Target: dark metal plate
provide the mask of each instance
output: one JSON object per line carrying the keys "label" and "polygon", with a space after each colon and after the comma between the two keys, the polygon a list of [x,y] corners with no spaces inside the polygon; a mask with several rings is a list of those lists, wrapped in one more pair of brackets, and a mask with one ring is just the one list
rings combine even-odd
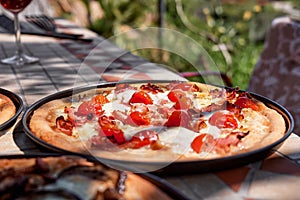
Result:
{"label": "dark metal plate", "polygon": [[11,99],[14,104],[16,108],[16,112],[14,116],[12,117],[7,121],[0,125],[0,131],[5,130],[9,128],[14,125],[15,122],[18,117],[22,112],[24,109],[24,103],[21,97],[18,95],[10,91],[6,90],[2,88],[0,88],[0,93],[6,96]]}
{"label": "dark metal plate", "polygon": [[[159,174],[170,174],[193,173],[199,173],[225,169],[245,165],[265,158],[274,152],[291,134],[294,126],[294,121],[291,115],[284,107],[269,99],[253,93],[250,93],[253,97],[262,102],[269,107],[279,112],[285,120],[286,128],[285,134],[280,139],[273,143],[265,146],[261,148],[244,153],[220,158],[200,160],[199,158],[191,161],[176,161],[170,164],[167,164],[162,168],[153,172]],[[101,83],[103,84],[94,85],[72,89],[67,90],[56,93],[42,99],[33,104],[25,113],[23,116],[22,122],[25,132],[32,140],[45,147],[56,152],[69,153],[80,155],[79,153],[67,151],[47,143],[44,141],[34,136],[28,125],[34,111],[47,102],[57,99],[69,97],[74,94],[97,88],[114,87],[118,83]],[[129,170],[139,168],[143,169],[158,165],[162,165],[162,163],[150,162],[138,162],[123,160],[103,159],[107,163],[113,166],[127,167]],[[166,83],[170,81],[153,81],[153,83]],[[129,82],[132,83],[142,83],[140,82]],[[83,155],[87,157],[91,155]]]}

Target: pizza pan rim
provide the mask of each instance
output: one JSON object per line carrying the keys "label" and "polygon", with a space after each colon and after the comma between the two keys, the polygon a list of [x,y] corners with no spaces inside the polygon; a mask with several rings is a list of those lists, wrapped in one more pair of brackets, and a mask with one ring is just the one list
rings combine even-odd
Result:
{"label": "pizza pan rim", "polygon": [[25,104],[22,98],[17,94],[9,90],[2,88],[0,88],[0,94],[6,95],[14,104],[16,108],[16,113],[8,120],[2,124],[0,126],[0,131],[2,131],[6,130],[14,125],[17,119],[23,111],[25,108]]}
{"label": "pizza pan rim", "polygon": [[[294,125],[294,119],[287,109],[278,103],[261,95],[252,92],[248,92],[254,97],[265,103],[280,112],[284,119],[287,127],[284,135],[279,139],[271,144],[258,149],[252,150],[253,151],[238,154],[220,158],[191,160],[176,161],[153,173],[162,174],[194,173],[198,173],[225,169],[245,165],[260,160],[272,154],[292,133]],[[22,124],[25,132],[28,137],[38,144],[51,150],[56,152],[74,154],[72,155],[90,156],[85,154],[83,155],[79,153],[66,150],[52,145],[34,136],[28,127],[28,123],[33,112],[36,109],[45,103],[52,100],[67,97],[68,93],[77,92],[81,92],[96,88],[112,87],[121,82],[106,82],[97,84],[90,85],[63,90],[45,97],[32,104],[25,112],[22,118]],[[164,162],[136,161],[105,159],[113,163],[119,162],[123,165],[128,163],[133,165],[137,164],[156,165]],[[172,81],[160,80],[155,80],[153,81],[127,81],[123,83],[130,83],[134,84],[141,83],[168,83]]]}

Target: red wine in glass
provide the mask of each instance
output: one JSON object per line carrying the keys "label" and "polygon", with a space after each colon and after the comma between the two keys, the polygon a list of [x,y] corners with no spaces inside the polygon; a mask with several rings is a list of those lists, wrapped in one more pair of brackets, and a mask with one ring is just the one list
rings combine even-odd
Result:
{"label": "red wine in glass", "polygon": [[7,58],[1,60],[2,63],[20,66],[27,64],[38,62],[39,60],[38,58],[29,56],[25,54],[24,54],[22,46],[20,37],[21,35],[20,24],[19,20],[18,15],[21,12],[29,5],[32,0],[0,0],[0,4],[7,10],[14,14],[14,22],[15,36],[17,48],[17,50],[14,56]]}
{"label": "red wine in glass", "polygon": [[0,0],[2,6],[7,10],[13,13],[18,13],[22,11],[26,7],[30,4],[31,0]]}

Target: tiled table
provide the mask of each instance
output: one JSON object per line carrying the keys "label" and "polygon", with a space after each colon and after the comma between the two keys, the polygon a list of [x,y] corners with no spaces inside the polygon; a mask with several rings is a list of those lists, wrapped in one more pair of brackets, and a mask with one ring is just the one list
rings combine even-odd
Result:
{"label": "tiled table", "polygon": [[[64,40],[59,40],[51,38],[23,35],[22,40],[24,45],[29,54],[40,57],[39,63],[18,68],[0,64],[0,83],[1,87],[14,92],[22,96],[28,106],[39,99],[48,95],[71,87],[104,81],[118,81],[122,76],[126,76],[126,79],[160,79],[168,77],[171,79],[182,79],[178,75],[163,69],[157,68],[152,64],[130,54],[126,54],[115,61],[108,70],[106,66],[116,52],[122,51],[108,42],[106,48],[98,49],[93,63],[89,63],[93,73],[85,72],[78,73],[83,66],[81,64],[90,49],[104,39],[84,29],[75,29],[79,32],[82,31],[86,36],[94,38],[94,43],[84,43],[76,41]],[[210,173],[199,173],[188,175],[168,176],[162,177],[192,199],[299,199],[300,173],[300,138],[293,133],[285,142],[281,148],[276,151],[273,155],[266,159],[244,166],[238,168]],[[30,140],[24,133],[21,124],[17,123],[14,127],[2,133],[0,137],[0,145],[1,147],[0,156],[10,155],[49,154],[48,150],[42,149]],[[14,47],[14,43],[13,36],[8,34],[0,34],[0,59],[12,54]],[[139,66],[144,64],[148,65],[148,69],[154,69],[146,74],[141,70],[133,70],[134,66]],[[96,73],[102,74],[101,77]]]}

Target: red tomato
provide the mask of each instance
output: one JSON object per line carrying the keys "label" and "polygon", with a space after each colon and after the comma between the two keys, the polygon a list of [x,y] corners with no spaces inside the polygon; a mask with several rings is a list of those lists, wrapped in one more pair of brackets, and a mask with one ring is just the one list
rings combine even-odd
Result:
{"label": "red tomato", "polygon": [[111,116],[109,117],[104,115],[100,117],[99,116],[98,122],[100,126],[99,134],[107,137],[110,141],[114,143],[121,144],[125,142],[126,140],[123,131],[120,129],[118,127],[115,121],[115,119]]}
{"label": "red tomato", "polygon": [[149,125],[150,123],[150,119],[147,115],[137,111],[133,111],[135,112],[130,113],[130,115],[127,119],[128,124],[136,126],[145,125]]}
{"label": "red tomato", "polygon": [[178,110],[188,110],[191,106],[192,102],[191,99],[187,98],[188,97],[184,97],[182,98],[175,103],[174,108]]}
{"label": "red tomato", "polygon": [[186,96],[184,92],[180,90],[173,90],[169,92],[168,95],[167,95],[170,101],[175,102],[179,101],[180,99]]}
{"label": "red tomato", "polygon": [[100,94],[98,95],[93,97],[92,100],[92,101],[94,104],[98,104],[102,105],[109,102],[109,101],[104,95]]}
{"label": "red tomato", "polygon": [[158,134],[156,131],[149,130],[145,130],[145,131],[138,132],[138,133],[134,135],[131,139],[126,145],[127,148],[133,148],[135,149],[140,148],[144,146],[150,145],[154,143],[159,139]]}
{"label": "red tomato", "polygon": [[182,91],[178,89],[177,90],[173,90],[168,93],[168,97],[170,101],[175,102],[174,108],[178,110],[183,109],[181,110],[185,110],[189,109],[191,104],[192,104],[191,99],[187,98],[185,92]]}
{"label": "red tomato", "polygon": [[170,127],[175,127],[179,126],[188,128],[190,123],[191,119],[190,115],[185,111],[183,110],[174,110],[171,115],[168,119],[168,120],[165,124],[165,126]]}
{"label": "red tomato", "polygon": [[151,98],[147,93],[143,91],[138,91],[140,92],[135,92],[132,96],[129,102],[130,103],[140,103],[149,104],[153,104],[153,102]]}
{"label": "red tomato", "polygon": [[113,128],[117,127],[117,124],[115,122],[115,118],[111,116],[108,116],[104,115],[100,117],[99,116],[98,122],[101,128],[113,129]]}
{"label": "red tomato", "polygon": [[208,134],[201,134],[194,139],[191,144],[191,148],[196,152],[198,153],[203,152],[208,152],[213,149],[214,143],[214,139],[212,135]]}
{"label": "red tomato", "polygon": [[259,106],[253,101],[247,97],[245,96],[241,97],[239,97],[234,104],[235,104],[236,107],[241,108],[249,108],[254,110],[257,111],[259,110]]}
{"label": "red tomato", "polygon": [[229,113],[226,113],[222,111],[216,111],[209,119],[209,123],[212,125],[217,127],[221,129],[222,128],[233,128],[233,129],[238,127],[238,124],[233,114]]}
{"label": "red tomato", "polygon": [[238,112],[241,110],[239,109],[233,104],[227,101],[225,104],[226,108],[226,110],[227,110],[233,113]]}

